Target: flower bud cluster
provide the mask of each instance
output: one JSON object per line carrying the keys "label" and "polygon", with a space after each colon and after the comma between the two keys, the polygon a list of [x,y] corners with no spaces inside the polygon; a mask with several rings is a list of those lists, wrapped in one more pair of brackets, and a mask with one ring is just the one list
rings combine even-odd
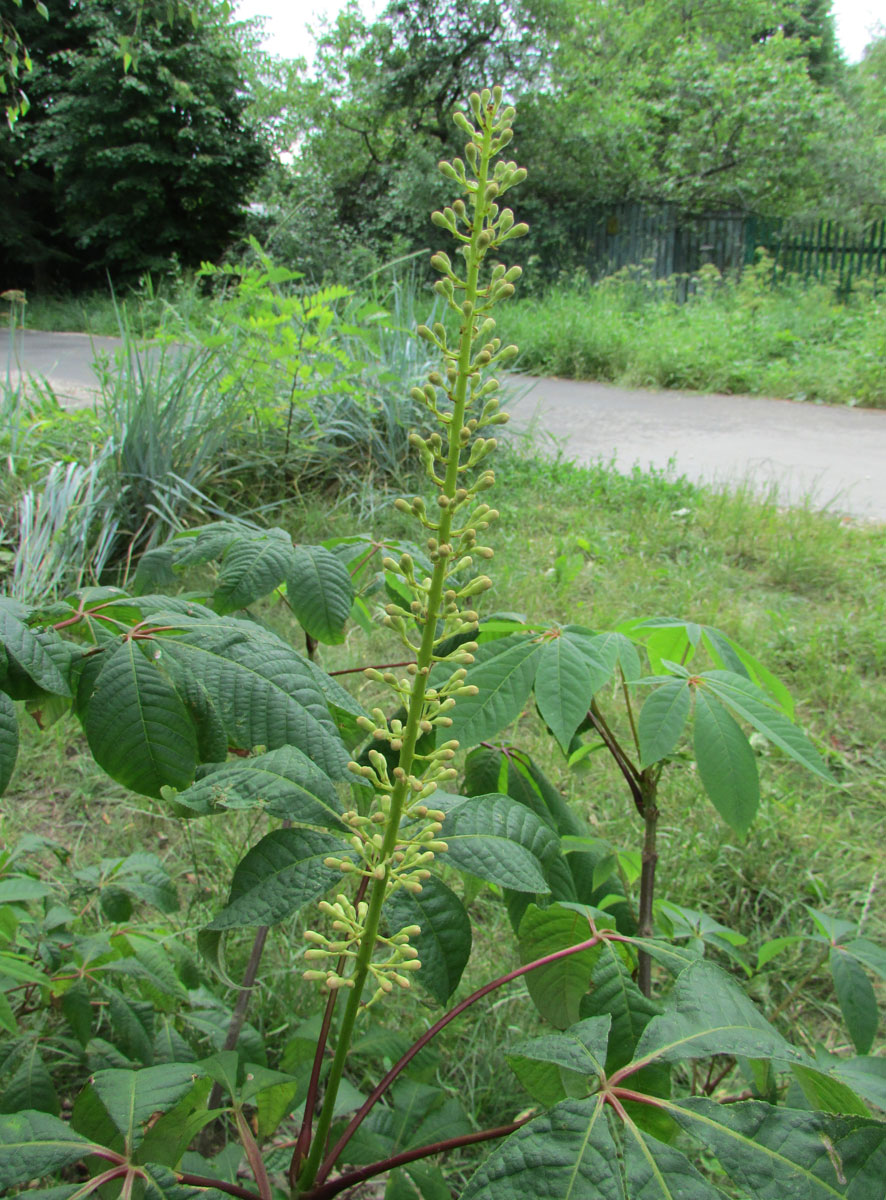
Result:
{"label": "flower bud cluster", "polygon": [[[471,95],[470,114],[456,113],[455,122],[468,137],[464,157],[440,164],[441,173],[458,184],[462,195],[431,219],[457,239],[457,262],[440,250],[430,260],[440,277],[434,287],[458,315],[459,335],[452,345],[443,322],[418,327],[417,334],[436,348],[443,362],[411,396],[434,416],[437,430],[426,437],[413,432],[409,439],[437,496],[431,503],[420,497],[398,499],[395,506],[422,526],[430,572],[409,553],[383,559],[383,569],[397,580],[397,598],[386,605],[381,619],[416,659],[402,674],[372,669],[365,676],[391,692],[408,716],[389,718],[379,706],[357,721],[371,743],[362,760],[349,768],[372,787],[368,810],[343,813],[347,832],[343,854],[326,858],[326,865],[362,879],[359,895],[388,896],[399,890],[420,894],[436,855],[448,850],[440,836],[445,813],[427,805],[437,788],[454,780],[457,741],[441,740],[459,698],[478,694],[466,676],[478,647],[472,636],[479,626],[478,600],[493,584],[479,567],[493,557],[482,536],[499,514],[481,499],[495,481],[487,462],[497,443],[488,433],[508,421],[498,402],[499,383],[489,372],[510,362],[518,351],[495,336],[492,307],[512,294],[522,269],[503,265],[492,257],[505,242],[529,232],[498,199],[527,175],[516,163],[492,160],[512,140],[514,109],[503,105],[501,88]],[[373,957],[367,965],[364,951],[358,968],[375,980],[374,1000],[398,986],[406,988],[421,962],[411,941],[421,933],[416,925],[383,935],[378,904],[352,903],[343,895],[321,909],[331,920],[331,934],[308,931],[307,976],[331,989],[353,986],[346,963],[359,954],[364,937],[374,938]]]}
{"label": "flower bud cluster", "polygon": [[[368,908],[367,902],[362,900],[355,906],[347,896],[340,892],[333,902],[321,901],[318,906],[321,913],[330,920],[331,936],[316,930],[307,930],[304,936],[308,946],[304,953],[305,960],[312,965],[302,974],[305,979],[320,983],[330,990],[354,987],[354,981],[350,975],[342,973],[342,963],[356,958],[364,934]],[[421,968],[418,952],[410,943],[410,938],[418,936],[421,931],[418,925],[408,925],[389,938],[379,935],[376,940],[383,949],[383,955],[372,962],[369,967],[376,989],[368,1004],[391,992],[395,985],[405,988],[410,987],[410,975]]]}

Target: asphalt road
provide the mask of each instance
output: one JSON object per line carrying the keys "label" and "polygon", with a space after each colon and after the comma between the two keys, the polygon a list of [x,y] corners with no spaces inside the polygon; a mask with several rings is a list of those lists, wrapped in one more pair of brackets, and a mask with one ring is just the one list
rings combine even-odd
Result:
{"label": "asphalt road", "polygon": [[[782,503],[804,503],[861,518],[886,521],[886,411],[805,404],[763,398],[617,388],[610,385],[563,380],[510,377],[506,405],[513,417],[509,430],[530,432],[540,448],[580,461],[613,460],[620,469],[655,466],[701,481],[722,484],[748,483],[762,489],[776,484]],[[0,368],[46,378],[63,403],[88,403],[95,378],[91,365],[96,353],[113,356],[117,340],[68,333],[54,334],[27,331],[18,334],[14,347],[0,341]]]}
{"label": "asphalt road", "polygon": [[760,490],[776,485],[780,502],[787,504],[805,503],[858,517],[886,522],[886,411],[810,404],[759,397],[629,389],[603,384],[544,378],[523,380],[525,391],[508,402],[513,428],[532,430],[540,441],[579,461],[614,460],[619,469],[628,470],[635,464],[673,470],[696,481],[724,484],[748,483]]}

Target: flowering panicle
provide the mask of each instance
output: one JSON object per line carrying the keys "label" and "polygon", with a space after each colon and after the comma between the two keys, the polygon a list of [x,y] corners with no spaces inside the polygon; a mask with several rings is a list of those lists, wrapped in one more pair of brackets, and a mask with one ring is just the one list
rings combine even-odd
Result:
{"label": "flowering panicle", "polygon": [[418,326],[417,334],[437,349],[443,363],[412,396],[434,416],[439,429],[425,438],[414,432],[409,438],[437,495],[431,504],[420,497],[396,500],[398,510],[415,518],[424,530],[430,574],[408,553],[382,561],[385,570],[396,579],[401,600],[387,603],[382,621],[416,658],[403,675],[369,669],[366,677],[388,688],[407,716],[389,719],[379,707],[358,722],[373,744],[362,763],[351,762],[350,769],[372,786],[372,800],[366,812],[345,812],[349,849],[325,863],[367,881],[356,904],[342,894],[319,908],[330,921],[330,933],[307,931],[306,976],[328,987],[362,989],[370,976],[376,986],[370,1004],[396,986],[407,987],[420,962],[412,942],[421,928],[412,924],[386,936],[380,932],[383,901],[400,889],[419,894],[436,855],[448,850],[440,835],[446,813],[427,804],[437,789],[457,777],[453,762],[459,744],[451,739],[432,744],[452,723],[451,712],[460,696],[477,694],[465,678],[478,644],[470,639],[478,627],[477,598],[493,585],[486,573],[473,573],[494,554],[480,539],[499,514],[480,498],[494,484],[494,472],[485,465],[497,442],[489,432],[508,421],[496,398],[500,383],[487,372],[507,364],[518,351],[494,336],[493,306],[511,295],[522,270],[493,261],[484,280],[480,275],[490,256],[506,242],[529,231],[499,199],[527,175],[513,162],[493,161],[512,139],[513,108],[503,105],[501,87],[470,96],[470,114],[456,113],[453,120],[468,137],[464,158],[440,163],[441,172],[459,186],[462,195],[431,219],[457,239],[459,263],[442,251],[432,255],[431,264],[440,275],[434,287],[458,317],[458,333],[452,344],[443,322]]}

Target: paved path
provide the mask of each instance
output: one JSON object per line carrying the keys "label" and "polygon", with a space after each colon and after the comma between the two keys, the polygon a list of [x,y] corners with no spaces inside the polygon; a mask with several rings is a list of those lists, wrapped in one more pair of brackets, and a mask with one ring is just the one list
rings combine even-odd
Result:
{"label": "paved path", "polygon": [[636,464],[666,469],[673,461],[673,470],[696,481],[719,483],[748,482],[760,489],[777,483],[779,498],[786,503],[802,503],[808,498],[813,506],[886,522],[886,411],[836,406],[821,406],[766,398],[618,388],[612,385],[562,380],[512,377],[512,383],[524,389],[506,403],[513,416],[509,429],[532,429],[538,438],[578,461],[613,460],[624,471]]}
{"label": "paved path", "polygon": [[[538,444],[580,461],[612,460],[623,470],[636,464],[674,470],[695,480],[719,483],[749,482],[761,488],[776,482],[783,502],[799,503],[809,498],[814,506],[886,522],[886,411],[810,405],[762,398],[663,391],[629,390],[602,384],[511,376],[508,406],[514,418],[510,429],[535,431]],[[90,365],[96,351],[113,355],[116,339],[26,331],[18,336],[12,354],[7,339],[0,340],[0,370],[7,367],[47,378],[59,397],[70,403],[87,403],[95,378]]]}

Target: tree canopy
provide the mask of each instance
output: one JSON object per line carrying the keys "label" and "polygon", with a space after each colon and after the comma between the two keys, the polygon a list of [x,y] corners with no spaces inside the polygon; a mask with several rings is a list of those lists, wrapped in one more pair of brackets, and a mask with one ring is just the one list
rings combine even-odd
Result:
{"label": "tree canopy", "polygon": [[668,201],[690,210],[730,209],[772,215],[851,215],[861,222],[884,210],[886,178],[880,173],[858,187],[864,164],[876,160],[876,117],[859,121],[860,93],[837,47],[829,0],[448,0],[392,0],[376,21],[367,19],[354,2],[320,32],[314,77],[300,77],[288,98],[295,162],[285,187],[294,213],[287,253],[300,249],[300,263],[322,273],[323,261],[375,247],[382,254],[426,244],[430,231],[420,216],[438,201],[426,168],[441,157],[458,152],[457,135],[447,115],[478,77],[503,83],[521,110],[513,154],[530,172],[522,203],[539,245],[567,241],[589,206],[627,201]]}
{"label": "tree canopy", "polygon": [[[245,119],[250,96],[244,87],[240,51],[227,20],[227,9],[206,1],[168,10],[163,0],[49,0],[49,20],[23,7],[16,26],[34,64],[28,82],[29,110],[0,135],[0,198],[6,218],[0,231],[0,248],[7,263],[5,286],[18,282],[18,275],[34,271],[46,278],[80,279],[109,272],[119,277],[166,265],[173,255],[185,266],[218,256],[241,227],[246,196],[269,158],[259,130]],[[119,48],[138,29],[137,61]]]}
{"label": "tree canopy", "polygon": [[[627,202],[670,203],[685,211],[729,210],[781,217],[840,217],[862,225],[886,214],[885,40],[873,44],[860,66],[846,66],[836,42],[829,0],[391,0],[377,19],[368,19],[355,0],[319,29],[314,68],[261,54],[253,31],[238,25],[226,0],[46,0],[24,0],[16,10],[7,68],[7,98],[20,114],[13,130],[0,133],[0,198],[9,217],[0,232],[0,248],[13,274],[77,279],[109,271],[116,276],[165,265],[174,255],[183,266],[218,257],[240,230],[247,198],[260,200],[252,226],[273,253],[313,276],[357,277],[380,261],[430,245],[433,235],[427,215],[447,194],[432,167],[461,148],[450,112],[479,81],[500,82],[521,108],[513,154],[530,172],[523,200],[537,258],[566,267],[591,209]],[[34,67],[25,79],[24,46]]]}

